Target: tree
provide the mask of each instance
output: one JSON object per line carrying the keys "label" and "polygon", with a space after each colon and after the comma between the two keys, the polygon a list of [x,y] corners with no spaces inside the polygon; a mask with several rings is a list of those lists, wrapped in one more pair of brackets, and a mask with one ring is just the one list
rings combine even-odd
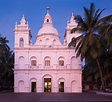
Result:
{"label": "tree", "polygon": [[12,88],[13,86],[13,82],[14,76],[13,72],[14,64],[14,55],[12,51],[10,51],[10,47],[7,45],[8,41],[6,38],[7,37],[1,37],[0,35],[0,86],[1,88],[5,87],[3,88],[7,87],[8,88]]}
{"label": "tree", "polygon": [[72,33],[76,31],[81,31],[82,33],[83,34],[78,37],[74,39],[70,42],[69,47],[75,44],[76,44],[76,48],[77,56],[80,56],[81,54],[81,59],[82,61],[85,57],[85,63],[87,63],[92,59],[96,61],[99,71],[101,79],[103,90],[105,90],[105,83],[103,77],[102,69],[101,67],[100,60],[101,56],[105,53],[106,49],[106,48],[102,42],[101,37],[99,33],[100,28],[102,28],[103,27],[102,22],[104,22],[108,19],[100,19],[101,14],[105,9],[100,10],[100,9],[95,10],[95,6],[92,2],[89,9],[85,7],[82,8],[84,8],[84,12],[85,14],[83,19],[79,14],[78,16],[77,14],[76,19],[78,23],[78,24],[77,28],[73,28],[71,31],[71,33]]}
{"label": "tree", "polygon": [[101,65],[103,69],[104,79],[105,83],[106,81],[106,85],[107,85],[112,82],[112,63],[111,65],[112,59],[112,14],[104,17],[100,20],[101,22],[101,26],[99,31],[100,37],[101,35],[101,40],[103,43],[106,49],[106,50],[102,57],[101,58]]}

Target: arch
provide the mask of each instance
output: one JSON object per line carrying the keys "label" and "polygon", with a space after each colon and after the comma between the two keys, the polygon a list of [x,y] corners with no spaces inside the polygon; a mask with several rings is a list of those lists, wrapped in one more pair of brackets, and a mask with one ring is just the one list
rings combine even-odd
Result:
{"label": "arch", "polygon": [[43,59],[46,60],[50,60],[52,59],[48,56],[47,56]]}
{"label": "arch", "polygon": [[24,39],[22,38],[20,38],[19,43],[19,47],[24,47]]}
{"label": "arch", "polygon": [[39,43],[39,45],[42,45],[42,40],[40,38]]}
{"label": "arch", "polygon": [[65,58],[62,56],[61,55],[58,59],[58,65],[60,66],[64,66],[65,62]]}
{"label": "arch", "polygon": [[56,39],[53,40],[53,45],[56,45],[57,43]]}
{"label": "arch", "polygon": [[18,83],[18,92],[25,92],[25,84],[23,80],[20,80]]}
{"label": "arch", "polygon": [[30,92],[37,92],[37,79],[33,77],[30,79]]}
{"label": "arch", "polygon": [[18,66],[19,64],[19,69],[24,69],[25,64],[25,60],[23,56],[21,56],[19,57],[19,61]]}
{"label": "arch", "polygon": [[58,80],[58,82],[65,82],[65,79],[62,77],[61,76]]}
{"label": "arch", "polygon": [[52,76],[49,74],[45,74],[42,79],[43,79],[44,86],[43,84],[44,87],[43,90],[45,92],[52,92]]}
{"label": "arch", "polygon": [[47,55],[44,59],[44,65],[46,66],[50,66],[51,64],[51,58],[48,56]]}
{"label": "arch", "polygon": [[47,45],[50,45],[50,39],[48,37],[45,41],[46,46]]}
{"label": "arch", "polygon": [[75,68],[76,64],[76,58],[77,57],[73,56],[71,58],[71,67],[74,68]]}
{"label": "arch", "polygon": [[44,74],[42,78],[51,78],[53,77],[49,74],[45,74],[45,76]]}
{"label": "arch", "polygon": [[74,81],[71,81],[71,92],[77,92],[77,84],[76,80],[72,80]]}
{"label": "arch", "polygon": [[65,83],[65,79],[61,77],[61,78],[58,79],[58,88],[59,92],[64,92]]}

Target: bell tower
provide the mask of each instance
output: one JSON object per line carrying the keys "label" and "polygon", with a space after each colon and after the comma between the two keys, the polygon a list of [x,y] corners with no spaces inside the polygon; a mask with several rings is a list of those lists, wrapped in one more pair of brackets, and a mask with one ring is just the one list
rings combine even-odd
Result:
{"label": "bell tower", "polygon": [[74,38],[78,37],[81,33],[79,32],[71,33],[71,31],[72,29],[77,27],[77,25],[74,14],[73,12],[72,15],[70,19],[71,20],[67,22],[67,27],[66,28],[64,37],[65,37],[64,42],[68,47],[68,45],[71,41],[73,37]]}
{"label": "bell tower", "polygon": [[19,48],[23,47],[21,48],[28,47],[31,43],[31,36],[32,38],[31,34],[30,29],[27,22],[26,21],[25,16],[24,18],[24,14],[20,22],[20,24],[18,24],[16,23],[14,31],[15,35],[15,41],[14,46],[15,48],[18,47],[16,48],[21,47]]}

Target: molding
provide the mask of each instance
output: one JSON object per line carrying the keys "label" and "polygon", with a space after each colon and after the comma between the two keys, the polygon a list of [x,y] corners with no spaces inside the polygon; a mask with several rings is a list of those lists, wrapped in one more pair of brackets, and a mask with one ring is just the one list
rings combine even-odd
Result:
{"label": "molding", "polygon": [[21,71],[82,71],[82,69],[14,69],[14,72]]}
{"label": "molding", "polygon": [[56,37],[60,38],[60,36],[52,33],[47,34],[49,33],[43,33],[45,34],[37,35],[36,39],[37,38],[43,36],[49,35],[56,36]]}
{"label": "molding", "polygon": [[70,49],[67,47],[61,47],[63,48],[59,47],[61,48],[55,47],[57,48],[53,47],[44,47],[44,45],[42,49],[42,47],[33,46],[35,47],[23,47],[25,48],[15,47],[14,49],[15,51],[20,50],[20,51],[29,50],[27,51],[32,50],[68,50],[73,49],[74,51],[74,48],[70,48]]}

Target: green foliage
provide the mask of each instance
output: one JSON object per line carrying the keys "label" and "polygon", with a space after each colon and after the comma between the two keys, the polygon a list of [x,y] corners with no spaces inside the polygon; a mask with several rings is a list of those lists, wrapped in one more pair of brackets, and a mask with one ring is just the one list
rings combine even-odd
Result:
{"label": "green foliage", "polygon": [[1,37],[0,35],[0,89],[12,89],[13,87],[14,73],[13,75],[14,63],[14,55],[12,51],[10,51],[10,47],[7,45],[8,41],[6,38],[7,37]]}
{"label": "green foliage", "polygon": [[[102,83],[103,89],[105,84],[106,85],[108,83],[105,83],[108,78],[105,76],[112,76],[110,75],[112,74],[108,75],[107,74],[112,73],[107,71],[108,68],[112,68],[111,64],[112,60],[112,15],[109,15],[102,18],[100,18],[101,14],[105,9],[99,10],[101,9],[97,9],[96,11],[94,3],[91,3],[90,8],[83,7],[84,9],[84,18],[83,18],[79,15],[78,15],[74,18],[77,20],[78,24],[77,28],[73,28],[71,31],[71,33],[78,31],[82,32],[82,35],[77,38],[74,39],[70,42],[69,47],[75,44],[76,46],[75,48],[77,57],[81,56],[81,60],[85,59],[85,64],[90,66],[90,68],[88,70],[84,69],[88,75],[87,74],[86,77],[87,80],[87,75],[92,80],[90,77],[93,76],[95,80],[99,80],[98,73],[99,71],[100,79]],[[91,64],[95,61],[96,66],[95,67],[91,66]],[[107,73],[104,72],[104,69],[107,72]],[[104,77],[106,77],[105,79],[104,81]]]}

